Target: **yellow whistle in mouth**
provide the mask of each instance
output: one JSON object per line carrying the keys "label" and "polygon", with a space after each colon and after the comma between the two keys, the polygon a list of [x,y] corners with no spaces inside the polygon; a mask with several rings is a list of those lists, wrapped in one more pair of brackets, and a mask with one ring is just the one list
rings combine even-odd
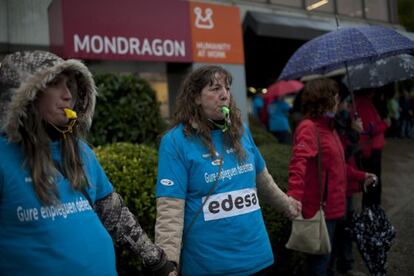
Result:
{"label": "yellow whistle in mouth", "polygon": [[77,117],[77,113],[74,111],[68,108],[64,108],[64,110],[65,114],[68,119],[76,119]]}

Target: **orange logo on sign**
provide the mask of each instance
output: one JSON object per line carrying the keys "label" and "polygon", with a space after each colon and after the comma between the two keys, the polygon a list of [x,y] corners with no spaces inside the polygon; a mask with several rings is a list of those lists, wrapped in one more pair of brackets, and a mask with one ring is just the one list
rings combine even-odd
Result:
{"label": "orange logo on sign", "polygon": [[239,11],[238,8],[234,7],[204,3],[190,2],[190,12],[192,36],[193,57],[193,61],[198,62],[228,63],[235,64],[244,64],[244,58],[242,34]]}

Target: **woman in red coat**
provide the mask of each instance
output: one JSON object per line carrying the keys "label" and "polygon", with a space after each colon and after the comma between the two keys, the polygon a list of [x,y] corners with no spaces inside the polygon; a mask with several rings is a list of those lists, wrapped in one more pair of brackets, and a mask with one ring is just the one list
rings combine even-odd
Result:
{"label": "woman in red coat", "polygon": [[[332,244],[336,222],[344,216],[346,207],[347,171],[343,148],[339,137],[335,129],[334,118],[339,102],[339,88],[337,83],[330,79],[315,79],[305,84],[302,99],[302,112],[304,118],[297,128],[294,135],[292,155],[289,166],[289,177],[288,194],[302,203],[302,213],[304,218],[313,217],[319,208],[321,199],[318,174],[318,135],[320,142],[322,169],[320,175],[324,193],[323,197],[325,217],[330,239]],[[330,254],[324,255],[308,255],[306,275],[327,275],[330,258]]]}
{"label": "woman in red coat", "polygon": [[375,186],[373,185],[367,188],[367,192],[363,194],[363,206],[369,207],[375,205],[381,205],[381,182],[381,168],[382,150],[385,144],[384,134],[386,130],[391,124],[389,119],[381,119],[373,103],[373,98],[375,93],[375,89],[365,89],[367,90],[362,90],[355,94],[355,100],[356,110],[362,120],[364,129],[359,142],[362,153],[362,169],[373,172],[377,175],[378,180]]}

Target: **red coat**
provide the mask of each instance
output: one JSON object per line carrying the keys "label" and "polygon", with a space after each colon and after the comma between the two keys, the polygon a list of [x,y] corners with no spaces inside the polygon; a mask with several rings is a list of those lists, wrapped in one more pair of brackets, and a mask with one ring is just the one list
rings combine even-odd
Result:
{"label": "red coat", "polygon": [[385,143],[384,133],[388,126],[380,117],[373,104],[370,96],[366,94],[355,94],[355,100],[356,110],[361,119],[363,123],[364,131],[360,137],[360,145],[363,156],[367,159],[371,154],[371,150],[380,150],[384,147]]}
{"label": "red coat", "polygon": [[348,197],[353,195],[355,193],[361,192],[361,187],[360,183],[364,181],[365,179],[365,172],[358,170],[355,162],[355,158],[353,156],[348,159],[347,168],[347,189],[346,194]]}
{"label": "red coat", "polygon": [[[346,160],[347,170],[347,189],[346,194],[348,197],[353,195],[355,193],[361,192],[361,187],[360,183],[364,181],[365,179],[365,172],[363,171],[358,170],[355,157],[353,154],[352,156],[348,157],[348,160]],[[342,135],[344,136],[340,136],[340,138],[343,148],[345,149],[349,143],[352,143],[348,140],[346,135]]]}
{"label": "red coat", "polygon": [[326,219],[333,219],[342,217],[345,213],[347,181],[346,175],[347,167],[345,163],[344,151],[339,137],[334,127],[333,120],[325,117],[314,121],[306,119],[301,122],[295,131],[293,147],[293,151],[289,166],[289,177],[288,194],[298,200],[302,202],[302,213],[305,218],[312,217],[319,208],[320,198],[320,192],[318,176],[317,154],[318,150],[317,136],[316,127],[319,133],[322,152],[322,173],[321,177],[324,192],[326,183],[328,186],[328,191],[326,203],[324,210]]}

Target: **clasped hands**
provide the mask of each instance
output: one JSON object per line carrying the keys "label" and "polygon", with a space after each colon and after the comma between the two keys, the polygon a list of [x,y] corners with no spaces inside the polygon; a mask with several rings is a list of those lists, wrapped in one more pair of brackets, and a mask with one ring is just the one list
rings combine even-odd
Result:
{"label": "clasped hands", "polygon": [[289,206],[285,212],[285,215],[291,220],[295,218],[301,214],[302,212],[302,206],[301,202],[290,196],[288,196],[288,202]]}

